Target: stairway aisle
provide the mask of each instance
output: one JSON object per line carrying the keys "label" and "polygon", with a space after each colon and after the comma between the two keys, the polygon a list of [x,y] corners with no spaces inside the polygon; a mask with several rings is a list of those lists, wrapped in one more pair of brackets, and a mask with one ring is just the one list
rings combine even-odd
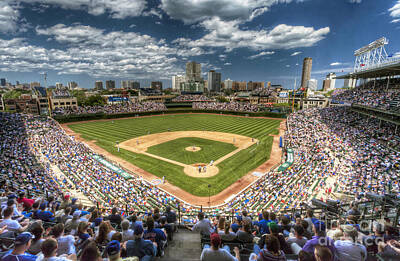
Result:
{"label": "stairway aisle", "polygon": [[199,261],[201,253],[200,242],[200,234],[192,232],[186,229],[179,229],[179,232],[174,234],[174,241],[170,242],[167,248],[164,257],[157,260],[164,261]]}

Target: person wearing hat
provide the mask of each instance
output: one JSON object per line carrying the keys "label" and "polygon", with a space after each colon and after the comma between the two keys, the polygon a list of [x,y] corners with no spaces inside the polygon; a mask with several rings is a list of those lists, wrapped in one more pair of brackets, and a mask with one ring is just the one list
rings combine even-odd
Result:
{"label": "person wearing hat", "polygon": [[108,256],[108,260],[111,261],[123,261],[121,260],[128,261],[139,261],[139,258],[137,257],[130,257],[122,259],[120,256],[121,248],[120,242],[116,240],[113,240],[107,244],[106,251]]}
{"label": "person wearing hat", "polygon": [[18,202],[20,204],[24,204],[22,205],[26,208],[31,208],[35,201],[34,199],[29,199],[25,197],[25,193],[24,191],[20,191],[18,195],[17,203]]}
{"label": "person wearing hat", "polygon": [[63,200],[60,205],[60,209],[64,209],[68,207],[68,205],[69,207],[71,203],[70,198],[70,194],[69,196],[68,194],[64,196],[63,199]]}
{"label": "person wearing hat", "polygon": [[313,223],[313,230],[314,236],[309,240],[307,242],[302,249],[303,250],[309,253],[314,253],[315,247],[317,245],[323,245],[328,247],[331,251],[334,257],[336,257],[337,250],[332,239],[326,236],[326,227],[324,222],[319,220],[318,220]]}
{"label": "person wearing hat", "polygon": [[240,260],[240,255],[238,247],[234,248],[235,257],[230,254],[230,250],[229,246],[225,246],[222,248],[220,248],[221,244],[221,239],[219,235],[220,234],[214,233],[210,235],[211,243],[211,248],[209,245],[205,245],[201,254],[200,260],[203,261],[236,261]]}
{"label": "person wearing hat", "polygon": [[44,241],[41,246],[41,253],[36,261],[76,261],[77,259],[76,255],[72,254],[68,256],[64,255],[60,256],[57,256],[58,246],[58,241],[53,238],[49,238]]}
{"label": "person wearing hat", "polygon": [[14,249],[8,252],[2,257],[1,261],[33,261],[37,260],[37,256],[33,255],[30,254],[26,252],[29,248],[31,244],[31,240],[33,236],[30,232],[26,232],[19,234],[16,238],[14,244]]}
{"label": "person wearing hat", "polygon": [[358,243],[357,244],[358,233],[354,226],[350,225],[344,225],[340,227],[343,232],[343,236],[340,240],[336,240],[334,244],[337,250],[337,256],[339,260],[358,261],[362,260],[366,260],[367,254],[366,247]]}
{"label": "person wearing hat", "polygon": [[80,219],[81,212],[79,211],[75,211],[73,214],[72,219],[68,219],[65,224],[65,229],[68,233],[68,231],[73,234],[75,233],[81,220]]}
{"label": "person wearing hat", "polygon": [[130,257],[136,256],[137,257],[142,261],[149,261],[153,259],[156,255],[157,251],[157,245],[155,242],[153,243],[149,240],[147,240],[143,239],[143,235],[144,231],[142,225],[138,225],[134,227],[134,239],[132,240],[128,240],[126,244],[126,248],[127,256]]}

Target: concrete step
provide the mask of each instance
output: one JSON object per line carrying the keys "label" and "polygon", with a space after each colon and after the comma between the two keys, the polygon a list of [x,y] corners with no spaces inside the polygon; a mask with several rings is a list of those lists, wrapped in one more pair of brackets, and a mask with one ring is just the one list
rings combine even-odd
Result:
{"label": "concrete step", "polygon": [[178,233],[175,233],[174,236],[173,241],[170,242],[165,252],[164,257],[158,259],[160,260],[167,261],[196,261],[200,260],[201,251],[200,238],[200,234],[192,232],[186,229],[179,229]]}

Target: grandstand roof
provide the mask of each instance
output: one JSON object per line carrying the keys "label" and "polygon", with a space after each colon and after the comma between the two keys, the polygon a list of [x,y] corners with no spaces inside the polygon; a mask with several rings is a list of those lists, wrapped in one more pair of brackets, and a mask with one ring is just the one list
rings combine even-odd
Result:
{"label": "grandstand roof", "polygon": [[336,79],[347,79],[352,78],[356,79],[375,78],[380,77],[393,76],[400,75],[400,61],[396,61],[398,62],[382,66],[365,70],[351,73],[345,75],[337,76]]}

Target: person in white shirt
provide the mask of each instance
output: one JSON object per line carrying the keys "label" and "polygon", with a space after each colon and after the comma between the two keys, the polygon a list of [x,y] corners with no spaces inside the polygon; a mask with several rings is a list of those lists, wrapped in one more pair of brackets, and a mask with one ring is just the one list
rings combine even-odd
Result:
{"label": "person in white shirt", "polygon": [[58,223],[60,224],[55,225],[52,230],[53,237],[57,240],[58,244],[58,248],[57,253],[58,257],[59,255],[68,254],[66,255],[76,254],[75,244],[75,240],[74,236],[70,235],[64,236],[64,226],[62,223]]}
{"label": "person in white shirt", "polygon": [[29,224],[28,220],[25,222],[21,224],[18,221],[14,220],[11,219],[14,212],[14,211],[13,207],[7,207],[4,211],[3,213],[4,217],[3,221],[0,224],[0,228],[4,227],[6,226],[8,231],[18,232],[22,232],[26,230],[28,228]]}
{"label": "person in white shirt", "polygon": [[42,244],[41,248],[42,252],[39,256],[37,260],[38,261],[76,261],[77,259],[76,255],[74,254],[67,256],[68,255],[57,256],[58,248],[58,241],[52,238],[50,238],[45,240]]}
{"label": "person in white shirt", "polygon": [[124,242],[130,240],[134,238],[134,231],[131,229],[129,229],[130,223],[127,219],[126,219],[121,222],[122,234],[122,241]]}
{"label": "person in white shirt", "polygon": [[209,220],[204,218],[204,213],[200,212],[198,215],[199,221],[190,229],[195,232],[200,232],[201,235],[210,235],[214,230]]}
{"label": "person in white shirt", "polygon": [[234,249],[235,255],[235,257],[230,254],[230,250],[228,246],[224,246],[224,248],[220,248],[221,243],[221,239],[219,235],[217,233],[213,233],[210,238],[211,238],[211,247],[207,245],[205,245],[200,258],[201,261],[236,261],[240,260],[240,255],[239,250],[236,246]]}
{"label": "person in white shirt", "polygon": [[356,242],[358,237],[358,233],[354,226],[348,225],[344,225],[340,227],[343,231],[344,236],[340,240],[336,240],[334,244],[337,250],[338,260],[355,261],[365,261],[367,257],[366,247]]}

